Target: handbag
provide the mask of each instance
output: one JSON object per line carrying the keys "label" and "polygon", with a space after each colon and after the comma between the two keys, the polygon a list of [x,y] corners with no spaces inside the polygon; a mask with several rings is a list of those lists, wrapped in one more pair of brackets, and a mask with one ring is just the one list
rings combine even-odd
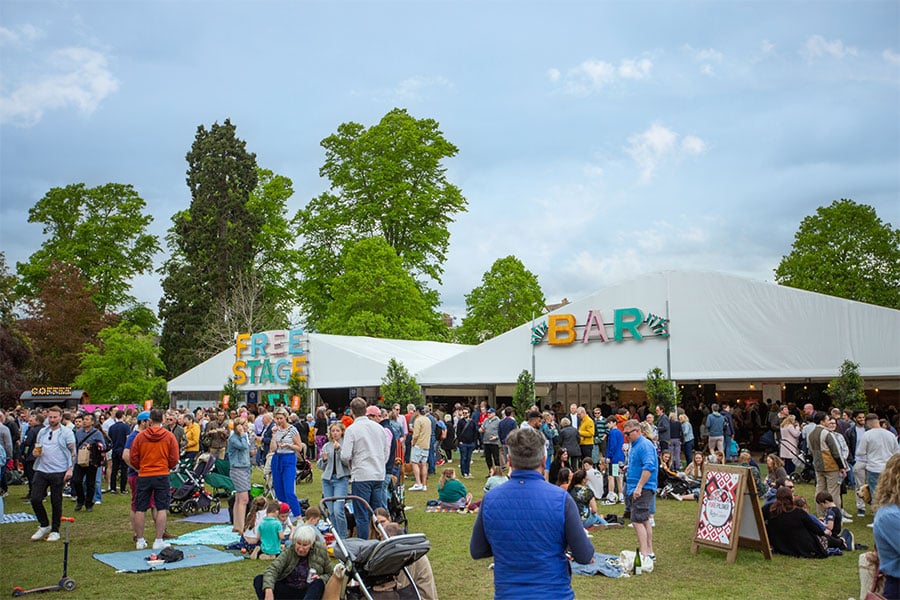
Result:
{"label": "handbag", "polygon": [[76,461],[78,466],[85,467],[89,466],[90,462],[90,449],[88,445],[84,445],[78,449],[77,454],[77,459]]}

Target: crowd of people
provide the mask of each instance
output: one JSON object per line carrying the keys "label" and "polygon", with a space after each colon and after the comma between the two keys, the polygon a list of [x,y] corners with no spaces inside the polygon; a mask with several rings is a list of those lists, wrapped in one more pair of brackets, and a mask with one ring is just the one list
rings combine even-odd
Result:
{"label": "crowd of people", "polygon": [[[480,510],[472,544],[472,557],[492,556],[510,578],[508,590],[517,590],[516,572],[496,552],[505,537],[490,508],[518,503],[508,482],[516,480],[555,507],[534,523],[565,530],[565,546],[584,559],[593,529],[622,526],[615,513],[619,504],[634,528],[644,571],[651,572],[656,559],[653,541],[657,497],[696,501],[700,496],[700,478],[704,463],[730,463],[748,468],[763,505],[774,551],[804,557],[828,556],[829,549],[854,549],[844,527],[854,517],[844,507],[844,495],[854,491],[856,515],[866,515],[868,493],[878,522],[894,523],[898,516],[896,490],[884,487],[882,477],[897,484],[897,415],[835,410],[823,411],[765,402],[746,409],[715,404],[671,411],[643,406],[536,406],[518,416],[511,407],[457,404],[443,411],[424,405],[378,407],[356,397],[341,414],[321,406],[305,417],[284,407],[244,406],[231,410],[221,408],[76,412],[55,408],[0,413],[0,452],[22,466],[39,529],[31,539],[58,540],[64,489],[75,498],[75,510],[93,511],[105,494],[131,493],[134,541],[138,549],[149,547],[144,535],[145,511],[153,511],[153,549],[167,545],[166,516],[170,501],[169,473],[180,458],[195,459],[201,451],[229,461],[235,491],[234,528],[250,548],[261,543],[261,527],[271,516],[280,519],[280,543],[296,556],[276,561],[280,570],[296,564],[297,557],[308,556],[306,567],[318,560],[294,486],[299,461],[314,461],[321,473],[322,493],[336,534],[349,535],[344,495],[360,496],[377,513],[387,514],[390,483],[412,475],[411,492],[427,492],[431,484],[445,510]],[[252,465],[267,465],[277,502],[273,507],[250,503]],[[881,570],[895,587],[900,570],[896,537],[877,541]],[[484,486],[484,505],[474,501],[464,482],[472,477],[472,460],[483,460],[490,476]],[[804,471],[816,484],[815,513],[793,494],[794,481]],[[748,451],[735,443],[755,439],[772,447],[764,462],[766,476]],[[361,503],[352,510],[357,523],[368,523],[371,516]],[[261,599],[272,590],[268,576],[257,581]],[[366,539],[370,528],[357,526],[354,534]],[[43,505],[49,490],[51,516]],[[3,468],[3,490],[9,469]],[[570,527],[577,522],[581,537]],[[318,584],[304,588],[320,592]]]}

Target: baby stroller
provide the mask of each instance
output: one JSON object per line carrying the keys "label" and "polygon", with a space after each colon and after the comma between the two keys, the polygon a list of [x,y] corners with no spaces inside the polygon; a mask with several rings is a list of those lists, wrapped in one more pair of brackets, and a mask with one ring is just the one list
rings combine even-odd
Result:
{"label": "baby stroller", "polygon": [[408,520],[405,515],[405,486],[397,482],[396,478],[392,477],[388,489],[388,510],[392,522],[396,523],[402,526],[405,532],[407,528]]}
{"label": "baby stroller", "polygon": [[792,448],[790,444],[783,445],[795,459],[797,464],[795,470],[789,476],[794,483],[810,483],[815,481],[815,471],[811,455],[799,449]]}
{"label": "baby stroller", "polygon": [[208,454],[203,454],[198,457],[195,467],[191,468],[184,463],[180,463],[170,475],[170,484],[172,488],[171,501],[169,510],[174,513],[181,513],[189,516],[199,512],[211,512],[216,515],[220,510],[221,506],[219,499],[213,496],[204,486],[204,479],[215,468],[215,460]]}
{"label": "baby stroller", "polygon": [[[342,562],[346,570],[346,576],[350,581],[342,592],[341,597],[351,600],[365,599],[374,600],[379,593],[376,589],[392,582],[403,571],[411,583],[403,592],[409,591],[411,599],[421,600],[421,595],[407,567],[430,551],[430,544],[423,533],[406,534],[388,538],[384,528],[373,517],[372,524],[382,536],[382,540],[351,538],[343,539],[331,528],[335,541],[334,553],[336,558]],[[331,526],[330,517],[326,503],[338,500],[352,500],[355,505],[363,505],[370,515],[374,514],[369,504],[359,496],[344,496],[323,498],[319,505],[326,522]]]}
{"label": "baby stroller", "polygon": [[304,457],[297,455],[297,473],[295,481],[297,485],[303,482],[312,483],[313,479],[313,468],[311,462]]}

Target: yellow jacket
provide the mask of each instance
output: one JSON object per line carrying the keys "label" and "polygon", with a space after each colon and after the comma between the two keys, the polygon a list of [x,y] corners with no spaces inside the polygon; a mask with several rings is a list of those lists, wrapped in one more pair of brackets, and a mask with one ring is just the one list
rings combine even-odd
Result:
{"label": "yellow jacket", "polygon": [[579,418],[580,423],[578,429],[581,446],[593,445],[594,441],[595,427],[593,420],[588,414]]}
{"label": "yellow jacket", "polygon": [[193,422],[184,428],[186,440],[185,452],[199,451],[199,444],[201,432],[200,431],[200,424]]}

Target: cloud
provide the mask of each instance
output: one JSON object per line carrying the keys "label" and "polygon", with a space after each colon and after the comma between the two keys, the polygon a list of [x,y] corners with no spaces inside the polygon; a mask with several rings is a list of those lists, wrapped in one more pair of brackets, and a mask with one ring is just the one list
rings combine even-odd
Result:
{"label": "cloud", "polygon": [[848,56],[858,56],[860,51],[856,48],[851,46],[845,46],[843,42],[839,39],[829,41],[819,35],[812,35],[807,40],[804,46],[801,50],[801,54],[809,61],[813,61],[822,58],[828,57],[842,59]]}
{"label": "cloud", "polygon": [[108,68],[106,56],[88,48],[71,47],[52,52],[44,66],[45,73],[35,74],[30,80],[17,84],[10,93],[0,96],[0,124],[14,124],[22,126],[30,126],[39,122],[46,111],[74,107],[84,114],[91,114],[104,99],[117,91],[120,84]]}
{"label": "cloud", "polygon": [[679,134],[668,128],[658,123],[654,123],[645,131],[628,137],[628,145],[625,150],[637,163],[641,170],[641,179],[645,182],[650,181],[654,176],[659,165],[670,160],[677,160],[690,155],[696,156],[705,153],[708,147],[706,143],[698,137],[690,135],[683,138],[679,141]]}
{"label": "cloud", "polygon": [[552,82],[561,82],[566,93],[577,95],[587,95],[601,90],[620,80],[642,80],[650,77],[653,66],[653,62],[648,58],[623,59],[618,66],[608,61],[589,59],[570,69],[563,75],[559,69],[553,67],[547,71],[548,79]]}
{"label": "cloud", "polygon": [[400,82],[391,90],[387,94],[393,102],[400,104],[404,104],[421,101],[427,92],[431,90],[443,88],[447,89],[453,87],[451,82],[447,78],[440,76],[416,76],[404,80]]}
{"label": "cloud", "polygon": [[713,48],[701,49],[697,49],[685,44],[682,48],[695,62],[700,63],[700,73],[706,76],[715,76],[715,70],[712,63],[721,64],[725,56],[719,51]]}
{"label": "cloud", "polygon": [[27,44],[43,37],[43,32],[32,25],[27,24],[12,29],[0,26],[0,47],[9,46],[15,46]]}
{"label": "cloud", "polygon": [[760,43],[760,52],[764,55],[769,55],[775,51],[775,46],[772,42],[767,39],[763,39]]}
{"label": "cloud", "polygon": [[900,54],[890,49],[885,49],[882,54],[884,60],[894,65],[900,65]]}

